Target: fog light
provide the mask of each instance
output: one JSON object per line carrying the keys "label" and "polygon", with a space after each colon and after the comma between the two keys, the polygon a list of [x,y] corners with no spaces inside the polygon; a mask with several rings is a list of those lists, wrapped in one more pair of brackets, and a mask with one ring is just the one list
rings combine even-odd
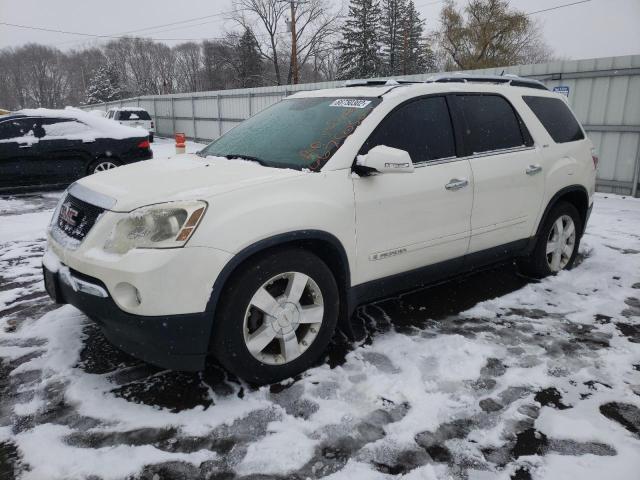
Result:
{"label": "fog light", "polygon": [[138,307],[141,303],[141,298],[138,289],[129,283],[125,282],[121,282],[115,286],[113,293],[114,297],[118,303],[125,307],[130,308]]}

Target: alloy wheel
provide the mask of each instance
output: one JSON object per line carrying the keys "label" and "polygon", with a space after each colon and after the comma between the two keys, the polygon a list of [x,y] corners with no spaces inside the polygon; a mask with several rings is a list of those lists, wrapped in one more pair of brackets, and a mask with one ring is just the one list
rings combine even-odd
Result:
{"label": "alloy wheel", "polygon": [[253,295],[244,317],[243,329],[245,345],[253,357],[265,364],[280,365],[293,361],[305,352],[318,336],[324,316],[324,304],[321,290],[312,278],[302,272],[286,272],[273,277],[263,284]]}
{"label": "alloy wheel", "polygon": [[117,165],[115,163],[108,161],[105,161],[98,163],[94,169],[94,173],[105,171],[112,169],[117,168]]}
{"label": "alloy wheel", "polygon": [[546,257],[549,268],[553,272],[558,272],[567,266],[574,252],[576,241],[576,232],[575,225],[572,218],[568,215],[561,215],[554,223],[548,237],[546,249]]}

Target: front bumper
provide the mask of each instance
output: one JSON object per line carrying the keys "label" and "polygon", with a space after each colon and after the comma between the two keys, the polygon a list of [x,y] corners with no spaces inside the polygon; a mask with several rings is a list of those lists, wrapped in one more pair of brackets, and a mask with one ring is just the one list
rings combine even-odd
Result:
{"label": "front bumper", "polygon": [[61,263],[55,272],[43,266],[45,289],[56,303],[68,303],[79,309],[100,326],[106,338],[117,347],[130,355],[157,366],[174,370],[197,371],[204,368],[208,347],[212,321],[212,314],[208,312],[173,315],[145,316],[128,313],[120,309],[109,295],[106,286],[98,280],[70,269]]}

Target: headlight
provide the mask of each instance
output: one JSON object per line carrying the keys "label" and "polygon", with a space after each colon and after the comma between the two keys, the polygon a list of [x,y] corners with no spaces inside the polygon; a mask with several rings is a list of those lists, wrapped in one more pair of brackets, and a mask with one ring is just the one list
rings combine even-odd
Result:
{"label": "headlight", "polygon": [[104,250],[111,253],[123,254],[134,248],[174,248],[184,246],[196,229],[202,218],[207,207],[207,203],[200,201],[190,202],[173,202],[148,206],[137,209],[129,213],[127,217],[118,221],[111,233],[104,246]]}

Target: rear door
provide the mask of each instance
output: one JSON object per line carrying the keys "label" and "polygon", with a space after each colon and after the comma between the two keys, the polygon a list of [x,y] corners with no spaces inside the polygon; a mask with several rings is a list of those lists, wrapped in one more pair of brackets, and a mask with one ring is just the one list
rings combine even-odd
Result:
{"label": "rear door", "polygon": [[88,151],[88,146],[95,141],[95,132],[89,126],[74,119],[46,118],[41,120],[44,134],[38,145],[38,152],[43,161],[42,166],[52,184],[67,183],[87,174],[87,167],[91,160],[91,156]]}
{"label": "rear door", "polygon": [[[510,102],[500,94],[457,94],[451,96],[458,129],[462,134],[465,153],[470,162],[473,175],[474,202],[471,218],[471,233],[469,253],[478,252],[524,239],[530,236],[540,208],[544,193],[544,178],[539,151],[534,146],[531,136]],[[500,254],[509,254],[508,250],[502,249]],[[516,243],[511,246],[517,248]]]}
{"label": "rear door", "polygon": [[39,140],[35,135],[35,118],[20,118],[3,121],[0,125],[0,188],[36,185],[43,183],[44,178],[38,167],[37,145]]}
{"label": "rear door", "polygon": [[[356,211],[357,260],[358,266],[353,283],[361,283],[457,258],[460,264],[468,246],[473,190],[469,160],[457,158],[453,129],[446,98],[442,96],[432,96],[413,100],[398,107],[383,120],[362,148],[361,153],[366,154],[373,146],[384,145],[404,150],[409,153],[414,164],[414,173],[385,174],[353,179]],[[455,268],[453,261],[449,266]]]}

